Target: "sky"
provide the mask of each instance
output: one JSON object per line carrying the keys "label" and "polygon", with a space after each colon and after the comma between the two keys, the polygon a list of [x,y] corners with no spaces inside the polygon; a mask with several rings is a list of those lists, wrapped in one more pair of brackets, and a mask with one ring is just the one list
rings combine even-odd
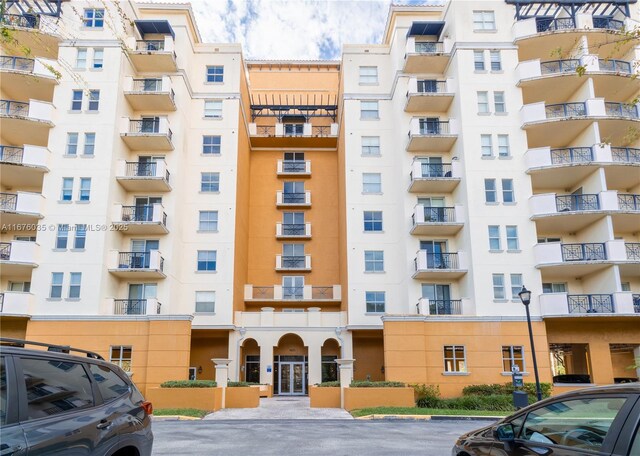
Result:
{"label": "sky", "polygon": [[[342,43],[359,44],[381,42],[391,0],[191,0],[192,5],[203,42],[240,42],[246,59],[300,59],[305,60],[340,59]],[[425,0],[404,0],[402,4],[425,4]]]}

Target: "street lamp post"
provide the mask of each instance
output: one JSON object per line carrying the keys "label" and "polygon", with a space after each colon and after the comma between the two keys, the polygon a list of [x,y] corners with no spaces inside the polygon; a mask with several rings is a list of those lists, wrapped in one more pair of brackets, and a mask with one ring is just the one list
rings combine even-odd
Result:
{"label": "street lamp post", "polygon": [[528,327],[532,355],[536,389],[537,400],[539,401],[542,400],[542,395],[539,378],[538,371],[535,348],[530,314],[529,307],[531,296],[531,292],[523,285],[521,290],[518,294],[522,302],[525,307]]}

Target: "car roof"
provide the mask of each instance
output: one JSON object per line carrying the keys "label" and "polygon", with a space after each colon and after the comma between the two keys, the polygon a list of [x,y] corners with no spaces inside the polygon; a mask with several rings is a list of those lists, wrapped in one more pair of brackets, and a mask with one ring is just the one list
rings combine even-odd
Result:
{"label": "car roof", "polygon": [[55,351],[39,350],[30,349],[16,346],[6,345],[0,345],[0,353],[5,354],[31,355],[41,357],[61,359],[62,358],[81,362],[104,363],[104,360],[94,358],[87,356],[79,356],[62,352]]}
{"label": "car roof", "polygon": [[640,394],[640,383],[625,383],[610,385],[591,387],[565,393],[552,397],[555,399],[562,397],[587,395],[600,394],[614,394],[618,393],[623,394]]}

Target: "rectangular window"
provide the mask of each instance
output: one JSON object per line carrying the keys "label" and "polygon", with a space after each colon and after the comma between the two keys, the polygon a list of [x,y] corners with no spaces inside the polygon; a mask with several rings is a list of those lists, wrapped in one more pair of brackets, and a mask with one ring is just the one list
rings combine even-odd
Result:
{"label": "rectangular window", "polygon": [[498,151],[499,157],[509,157],[510,155],[509,135],[503,134],[499,134],[498,136],[497,134],[498,144]]}
{"label": "rectangular window", "polygon": [[499,50],[494,50],[490,51],[490,56],[491,70],[494,71],[501,71],[502,69],[501,58],[501,54]]}
{"label": "rectangular window", "polygon": [[523,279],[522,274],[510,274],[511,290],[511,299],[515,300],[519,300],[519,294],[522,288],[523,284]]}
{"label": "rectangular window", "polygon": [[132,346],[111,346],[110,362],[117,365],[126,372],[131,372],[132,366]]}
{"label": "rectangular window", "polygon": [[378,232],[382,231],[383,227],[382,220],[382,211],[364,211],[364,232]]}
{"label": "rectangular window", "polygon": [[481,148],[482,156],[485,157],[490,157],[493,155],[492,136],[488,134],[482,134],[481,137]]}
{"label": "rectangular window", "polygon": [[380,136],[363,136],[361,141],[361,154],[371,156],[380,156]]}
{"label": "rectangular window", "polygon": [[74,249],[84,249],[86,243],[87,225],[83,224],[76,224],[74,242]]}
{"label": "rectangular window", "polygon": [[520,372],[525,372],[524,359],[524,346],[502,346],[503,372],[511,372],[513,366],[517,366]]}
{"label": "rectangular window", "polygon": [[544,283],[542,284],[543,288],[543,293],[566,293],[567,291],[567,284],[565,283]]}
{"label": "rectangular window", "polygon": [[484,179],[485,195],[485,203],[493,203],[497,202],[497,198],[496,183],[495,179]]}
{"label": "rectangular window", "polygon": [[195,311],[201,313],[215,313],[215,291],[196,291],[196,300]]}
{"label": "rectangular window", "polygon": [[70,277],[69,292],[68,297],[74,299],[80,298],[81,284],[81,280],[82,272],[71,272]]}
{"label": "rectangular window", "polygon": [[67,224],[58,224],[57,229],[55,248],[58,249],[66,249],[68,241],[69,225]]}
{"label": "rectangular window", "polygon": [[90,199],[91,183],[91,178],[80,178],[80,182],[79,201],[89,201]]}
{"label": "rectangular window", "polygon": [[29,282],[17,282],[9,281],[8,284],[8,290],[10,291],[23,292],[27,293],[30,292],[30,287],[31,283]]}
{"label": "rectangular window", "polygon": [[444,346],[443,349],[444,367],[444,371],[448,373],[467,373],[466,360],[466,354],[464,346],[451,345],[452,346]]}
{"label": "rectangular window", "polygon": [[73,178],[63,178],[61,196],[61,201],[71,201],[72,199],[73,187]]}
{"label": "rectangular window", "polygon": [[511,203],[515,202],[514,192],[513,185],[513,179],[502,179],[502,188],[503,202],[507,203]]}
{"label": "rectangular window", "polygon": [[501,250],[500,231],[499,226],[495,225],[488,226],[489,244],[490,250]]}
{"label": "rectangular window", "polygon": [[501,300],[505,299],[504,275],[505,274],[492,274],[493,291],[494,299],[498,299]]}
{"label": "rectangular window", "polygon": [[205,118],[222,118],[222,100],[205,100],[204,115]]}
{"label": "rectangular window", "polygon": [[206,155],[219,155],[221,152],[221,136],[214,135],[214,136],[209,135],[205,135],[203,138],[203,146],[202,153]]}
{"label": "rectangular window", "polygon": [[363,173],[363,193],[381,193],[381,173]]}
{"label": "rectangular window", "polygon": [[473,50],[474,60],[474,67],[475,71],[485,71],[485,62],[484,51],[482,50],[475,50],[474,52]]}
{"label": "rectangular window", "polygon": [[100,69],[103,68],[104,53],[104,49],[102,48],[94,48],[93,55],[93,59],[92,68],[96,69]]}
{"label": "rectangular window", "polygon": [[361,115],[361,119],[379,119],[379,114],[378,101],[361,101],[360,104]]}
{"label": "rectangular window", "polygon": [[89,103],[88,110],[91,111],[98,111],[99,109],[100,94],[100,90],[90,90],[89,93]]}
{"label": "rectangular window", "polygon": [[489,111],[488,92],[484,91],[481,91],[477,92],[477,97],[478,113],[489,113]]}
{"label": "rectangular window", "polygon": [[511,226],[507,225],[506,229],[507,249],[513,251],[519,250],[518,231],[517,226]]}
{"label": "rectangular window", "polygon": [[207,66],[206,71],[206,82],[213,83],[222,83],[224,75],[224,66]]}
{"label": "rectangular window", "polygon": [[369,84],[371,85],[378,84],[378,70],[376,66],[359,66],[359,84]]}
{"label": "rectangular window", "polygon": [[473,31],[492,30],[496,30],[495,20],[495,16],[494,11],[473,11]]}
{"label": "rectangular window", "polygon": [[498,92],[494,92],[494,109],[495,113],[504,113],[506,112],[506,108],[504,92],[500,91]]}
{"label": "rectangular window", "polygon": [[62,298],[63,272],[52,272],[52,276],[51,283],[50,293],[49,298]]}
{"label": "rectangular window", "polygon": [[96,28],[100,28],[104,26],[104,14],[105,10],[96,8],[84,8],[83,23],[84,27]]}
{"label": "rectangular window", "polygon": [[366,313],[385,313],[385,292],[375,291],[366,291]]}
{"label": "rectangular window", "polygon": [[365,259],[365,272],[384,272],[384,251],[364,251]]}
{"label": "rectangular window", "polygon": [[74,132],[71,132],[67,133],[67,143],[65,151],[66,151],[66,155],[72,156],[76,156],[77,154],[78,142],[78,137],[79,137],[78,133]]}
{"label": "rectangular window", "polygon": [[94,133],[85,133],[84,138],[84,143],[83,154],[87,156],[92,156],[94,155],[96,134]]}
{"label": "rectangular window", "polygon": [[73,90],[72,93],[72,98],[71,111],[81,111],[82,107],[83,90]]}
{"label": "rectangular window", "polygon": [[198,250],[197,255],[197,271],[216,271],[217,251],[208,251]]}
{"label": "rectangular window", "polygon": [[199,231],[218,231],[218,211],[199,211]]}
{"label": "rectangular window", "polygon": [[201,192],[219,192],[219,184],[220,174],[217,172],[205,172],[201,174]]}
{"label": "rectangular window", "polygon": [[76,69],[85,69],[86,67],[87,55],[87,48],[77,48],[77,50],[75,66]]}

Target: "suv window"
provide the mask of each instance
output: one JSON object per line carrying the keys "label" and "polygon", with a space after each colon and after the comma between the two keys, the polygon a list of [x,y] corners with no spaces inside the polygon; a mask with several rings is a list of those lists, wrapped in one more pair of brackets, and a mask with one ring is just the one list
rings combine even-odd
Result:
{"label": "suv window", "polygon": [[129,388],[128,384],[109,368],[100,365],[90,364],[89,366],[91,374],[97,383],[104,402],[108,402],[128,392]]}
{"label": "suv window", "polygon": [[27,419],[36,419],[69,411],[93,406],[93,396],[90,382],[82,363],[54,361],[43,359],[21,358],[27,397]]}
{"label": "suv window", "polygon": [[8,403],[7,390],[7,381],[5,363],[5,358],[0,356],[0,426],[5,425],[7,420],[7,407]]}

